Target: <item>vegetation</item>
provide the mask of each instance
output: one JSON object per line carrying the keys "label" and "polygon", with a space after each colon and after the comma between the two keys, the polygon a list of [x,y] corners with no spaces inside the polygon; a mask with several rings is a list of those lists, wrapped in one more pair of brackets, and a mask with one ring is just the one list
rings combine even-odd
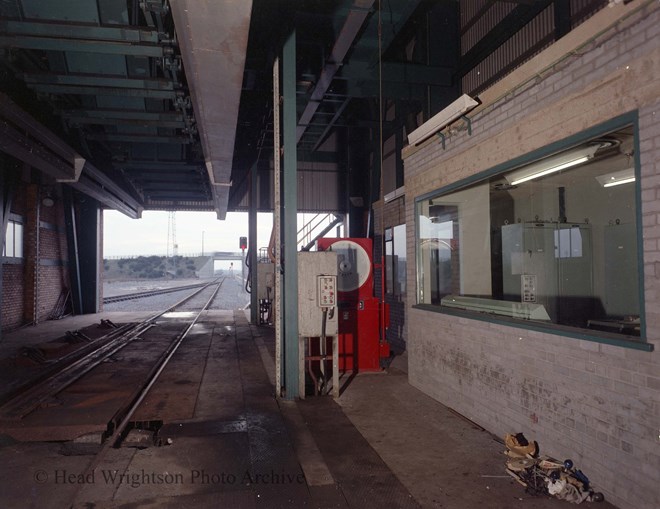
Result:
{"label": "vegetation", "polygon": [[192,278],[196,277],[196,271],[204,265],[207,261],[209,257],[188,257],[178,256],[171,258],[167,258],[163,256],[139,256],[134,258],[104,259],[103,265],[104,269],[104,279],[108,280],[135,279],[153,279]]}

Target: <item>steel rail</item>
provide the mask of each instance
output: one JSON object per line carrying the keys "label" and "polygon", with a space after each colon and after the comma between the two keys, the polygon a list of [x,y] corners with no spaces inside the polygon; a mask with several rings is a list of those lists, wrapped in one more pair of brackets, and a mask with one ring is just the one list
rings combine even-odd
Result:
{"label": "steel rail", "polygon": [[201,287],[206,285],[208,283],[199,283],[197,284],[180,286],[178,287],[156,289],[140,292],[111,296],[103,298],[103,303],[108,304],[128,300],[132,300],[159,295]]}
{"label": "steel rail", "polygon": [[[127,406],[119,410],[108,424],[113,427],[111,435],[105,439],[101,448],[85,470],[84,477],[94,473],[106,454],[110,449],[119,447],[125,431],[129,424],[131,418],[156,383],[159,377],[203,312],[210,306],[224,282],[224,278],[216,287],[213,293],[188,326],[172,342],[157,364],[153,367],[141,388],[135,392],[133,397]],[[76,507],[78,497],[83,485],[79,484],[73,496],[71,507]]]}
{"label": "steel rail", "polygon": [[129,323],[115,329],[104,335],[92,340],[81,347],[49,363],[41,373],[27,382],[20,385],[13,389],[7,394],[0,398],[0,410],[8,402],[20,396],[26,391],[30,390],[38,384],[43,383],[51,377],[81,358],[90,354],[107,343],[116,340],[121,336],[133,330],[136,324]]}
{"label": "steel rail", "polygon": [[85,374],[109,357],[113,355],[136,339],[150,328],[154,326],[154,322],[160,317],[187,302],[210,286],[217,284],[219,289],[224,279],[218,284],[218,278],[160,312],[135,325],[124,333],[100,347],[73,361],[54,374],[22,392],[16,397],[6,402],[0,409],[0,417],[9,420],[16,420],[21,418],[38,408],[46,399],[60,392],[80,378]]}
{"label": "steel rail", "polygon": [[217,287],[186,329],[173,340],[166,352],[161,356],[161,360],[156,364],[147,377],[145,384],[135,392],[130,404],[127,409],[121,409],[114,415],[109,424],[113,431],[107,442],[117,445],[120,441],[121,435],[130,421],[130,419],[139,406],[155,383],[166,366],[185,338],[192,329],[203,312],[208,308],[215,298],[224,280],[217,285]]}

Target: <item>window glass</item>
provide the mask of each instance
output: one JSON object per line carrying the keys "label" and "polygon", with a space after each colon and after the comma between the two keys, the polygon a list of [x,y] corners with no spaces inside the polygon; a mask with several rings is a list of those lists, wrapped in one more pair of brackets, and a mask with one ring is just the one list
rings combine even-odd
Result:
{"label": "window glass", "polygon": [[19,258],[23,258],[23,224],[16,222],[14,222],[14,255],[12,256]]}
{"label": "window glass", "polygon": [[386,268],[385,272],[386,282],[386,294],[393,294],[394,290],[393,279],[394,275],[393,252],[393,233],[392,228],[385,228],[385,254]]}
{"label": "window glass", "polygon": [[464,188],[418,200],[416,206],[417,246],[417,303],[487,314],[497,319],[529,320],[550,326],[572,327],[632,336],[640,336],[640,281],[638,264],[637,195],[634,158],[634,130],[631,125],[527,165],[517,167]]}
{"label": "window glass", "polygon": [[406,288],[406,229],[405,224],[394,226],[393,231],[393,259],[395,294],[400,295],[405,294]]}
{"label": "window glass", "polygon": [[9,220],[7,226],[3,251],[3,256],[8,257],[12,257],[23,258],[23,225],[20,223],[15,221]]}
{"label": "window glass", "polygon": [[386,290],[388,294],[399,295],[405,294],[406,286],[406,233],[405,224],[385,229],[386,274]]}

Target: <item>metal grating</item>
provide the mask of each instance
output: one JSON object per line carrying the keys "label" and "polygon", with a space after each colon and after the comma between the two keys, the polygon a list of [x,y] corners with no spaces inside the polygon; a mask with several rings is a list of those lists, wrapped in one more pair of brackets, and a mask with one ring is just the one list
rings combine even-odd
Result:
{"label": "metal grating", "polygon": [[[466,73],[462,78],[462,89],[465,93],[476,95],[552,44],[555,40],[554,3],[549,6],[485,58]],[[498,29],[497,24],[518,5],[513,3],[494,2],[490,0],[481,0],[474,2],[463,0],[460,5],[461,13],[461,51],[463,55],[490,32]],[[607,5],[607,0],[571,0],[570,4],[572,29],[580,24]]]}
{"label": "metal grating", "polygon": [[511,12],[515,7],[516,3],[498,2],[491,0],[480,0],[476,2],[468,2],[464,1],[460,2],[461,20],[461,54],[463,55],[467,52]]}
{"label": "metal grating", "polygon": [[463,79],[462,87],[465,92],[472,95],[478,93],[492,84],[550,45],[554,40],[554,10],[552,4],[538,16],[469,72]]}

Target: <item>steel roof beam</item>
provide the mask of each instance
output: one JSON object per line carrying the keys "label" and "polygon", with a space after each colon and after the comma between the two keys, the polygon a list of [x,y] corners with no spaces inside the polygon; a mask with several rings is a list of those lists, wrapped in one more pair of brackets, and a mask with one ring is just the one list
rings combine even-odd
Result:
{"label": "steel roof beam", "polygon": [[[399,82],[415,84],[446,86],[452,86],[452,75],[453,69],[448,67],[422,65],[413,63],[383,62],[382,67],[382,82]],[[342,78],[346,78],[350,81],[354,80],[371,81],[377,84],[378,69],[365,62],[357,62],[346,65],[342,70]]]}
{"label": "steel roof beam", "polygon": [[107,207],[118,211],[134,219],[141,218],[142,207],[134,200],[126,201],[113,194],[108,192],[106,188],[96,180],[83,172],[78,182],[69,184],[73,188],[95,199]]}
{"label": "steel roof beam", "polygon": [[187,144],[191,143],[190,137],[184,136],[154,136],[144,135],[124,134],[106,133],[104,134],[96,133],[85,134],[87,140],[118,142],[147,143]]}
{"label": "steel roof beam", "polygon": [[342,64],[348,52],[355,41],[370,13],[374,0],[356,0],[348,14],[345,21],[335,42],[327,63],[322,70],[316,85],[306,106],[300,117],[296,131],[296,143],[300,141],[309,123],[314,115]]}
{"label": "steel roof beam", "polygon": [[36,92],[49,94],[62,95],[68,94],[75,95],[123,96],[128,97],[141,97],[155,99],[174,99],[185,95],[183,91],[171,90],[155,90],[135,88],[120,88],[100,87],[78,86],[55,84],[28,83],[27,86]]}
{"label": "steel roof beam", "polygon": [[154,120],[177,121],[183,121],[183,116],[181,113],[167,112],[152,112],[140,110],[114,110],[106,109],[86,110],[71,109],[67,110],[60,110],[59,112],[65,118],[79,117],[111,119],[140,120]]}
{"label": "steel roof beam", "polygon": [[199,200],[208,201],[210,197],[204,193],[196,191],[177,191],[170,189],[154,190],[146,194],[148,199],[183,201],[191,200]]}
{"label": "steel roof beam", "polygon": [[165,191],[177,193],[194,193],[200,195],[207,195],[197,184],[193,185],[179,187],[175,190],[172,190],[172,184],[167,182],[159,183],[155,183],[151,182],[147,183],[141,182],[135,182],[139,186],[143,193],[149,195],[155,192]]}
{"label": "steel roof beam", "polygon": [[214,210],[214,204],[205,200],[197,200],[192,203],[181,203],[178,201],[171,201],[155,200],[148,202],[149,210],[158,210],[169,211],[174,208],[179,211],[201,211],[210,212]]}
{"label": "steel roof beam", "polygon": [[0,150],[4,151],[16,158],[45,173],[60,181],[70,181],[74,180],[74,169],[72,165],[57,157],[45,147],[36,141],[25,137],[22,133],[13,128],[8,122],[0,119]]}
{"label": "steel roof beam", "polygon": [[76,181],[80,175],[85,159],[61,139],[13,102],[7,95],[0,93],[0,123],[0,141],[7,151],[11,150],[14,156],[31,164],[61,181]]}
{"label": "steel roof beam", "polygon": [[144,78],[140,79],[105,76],[94,76],[75,74],[64,75],[44,73],[25,73],[19,76],[28,84],[53,84],[77,86],[126,88],[133,89],[137,88],[151,90],[164,90],[169,91],[174,90],[174,84],[172,81],[158,78]]}
{"label": "steel roof beam", "polygon": [[337,121],[340,117],[344,110],[348,105],[350,101],[350,98],[346,98],[326,127],[322,134],[318,138],[316,144],[312,147],[312,152],[315,152],[326,139],[330,132],[333,127],[335,126]]}
{"label": "steel roof beam", "polygon": [[148,179],[144,179],[140,177],[131,177],[131,181],[140,187],[140,189],[169,189],[172,184],[177,184],[177,191],[186,190],[199,189],[204,186],[204,181],[201,179],[192,179],[188,178],[176,179],[165,179],[165,178],[156,180]]}
{"label": "steel roof beam", "polygon": [[186,127],[183,115],[179,113],[167,112],[152,112],[132,110],[114,110],[101,109],[97,110],[61,110],[60,114],[71,123],[78,124],[117,125],[128,125],[147,126],[169,128],[178,128],[182,129]]}
{"label": "steel roof beam", "polygon": [[105,118],[81,116],[69,116],[65,118],[70,124],[85,125],[83,124],[96,125],[114,125],[118,126],[125,125],[133,126],[156,127],[178,129],[183,129],[187,126],[184,121],[154,120],[148,120],[112,118]]}
{"label": "steel roof beam", "polygon": [[111,162],[113,166],[120,169],[146,171],[156,171],[171,172],[184,170],[189,171],[201,172],[205,171],[202,165],[196,164],[190,164],[185,162],[159,161],[152,161],[133,160],[120,162],[118,161]]}
{"label": "steel roof beam", "polygon": [[174,52],[172,48],[154,44],[140,44],[120,42],[73,39],[65,39],[55,38],[12,35],[8,36],[0,36],[0,47],[50,51],[73,51],[94,53],[139,56],[161,58]]}
{"label": "steel roof beam", "polygon": [[163,35],[154,30],[127,27],[117,28],[104,26],[60,23],[46,23],[6,20],[0,20],[0,33],[19,35],[76,39],[82,39],[129,42],[134,43],[157,43],[161,41]]}

